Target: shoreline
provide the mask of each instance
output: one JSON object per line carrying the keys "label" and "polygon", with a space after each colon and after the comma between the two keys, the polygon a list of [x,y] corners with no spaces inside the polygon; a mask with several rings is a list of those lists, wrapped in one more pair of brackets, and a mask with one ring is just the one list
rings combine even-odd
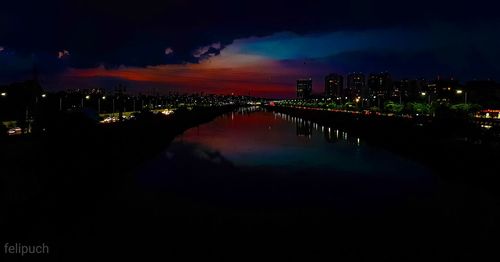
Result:
{"label": "shoreline", "polygon": [[210,121],[223,114],[235,110],[235,105],[215,108],[194,108],[190,111],[179,110],[178,114],[168,116],[148,114],[139,119],[108,125],[73,126],[70,130],[60,130],[43,137],[29,136],[8,138],[0,153],[3,168],[1,177],[4,193],[1,201],[5,203],[3,215],[0,219],[1,225],[8,229],[2,235],[2,240],[23,239],[30,240],[42,238],[55,246],[60,246],[58,234],[64,234],[64,227],[74,218],[91,214],[105,202],[127,192],[134,192],[134,178],[131,171],[146,160],[161,152],[175,137],[188,129]]}
{"label": "shoreline", "polygon": [[380,116],[367,116],[360,114],[353,115],[348,113],[312,110],[307,110],[296,108],[274,106],[265,108],[271,111],[286,114],[316,123],[320,125],[338,128],[348,132],[361,138],[369,144],[374,146],[383,148],[408,158],[416,160],[429,167],[442,178],[477,183],[482,186],[495,187],[488,182],[500,183],[500,178],[495,176],[495,156],[500,155],[500,148],[494,143],[487,143],[479,144],[475,143],[481,136],[480,130],[463,122],[455,121],[438,120],[431,122],[405,118],[392,118]]}

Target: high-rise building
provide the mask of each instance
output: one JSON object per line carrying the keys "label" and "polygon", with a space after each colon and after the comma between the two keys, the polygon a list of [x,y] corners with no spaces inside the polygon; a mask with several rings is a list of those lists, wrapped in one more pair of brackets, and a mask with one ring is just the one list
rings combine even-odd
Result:
{"label": "high-rise building", "polygon": [[306,79],[301,79],[297,80],[297,97],[300,98],[308,98],[311,96],[312,92],[312,79],[310,78]]}
{"label": "high-rise building", "polygon": [[348,74],[347,79],[347,84],[344,96],[348,99],[350,100],[354,100],[359,97],[362,97],[364,92],[366,88],[365,75],[362,73],[357,73],[356,72]]}
{"label": "high-rise building", "polygon": [[458,80],[452,78],[448,79],[443,79],[439,77],[437,79],[428,83],[427,88],[427,92],[430,97],[429,101],[445,101],[450,102],[455,98],[456,90],[461,90],[464,88],[460,84]]}
{"label": "high-rise building", "polygon": [[329,98],[340,98],[343,94],[343,76],[333,73],[328,75],[325,78],[325,96]]}
{"label": "high-rise building", "polygon": [[390,96],[392,99],[397,98],[403,99],[407,97],[408,97],[410,86],[411,82],[407,79],[401,79],[403,80],[394,81],[392,91]]}
{"label": "high-rise building", "polygon": [[391,94],[391,99],[394,101],[406,102],[407,101],[414,101],[418,100],[421,96],[421,94],[426,92],[428,88],[427,87],[427,83],[425,79],[421,78],[419,79],[403,79],[398,81],[394,81],[394,82]]}
{"label": "high-rise building", "polygon": [[368,81],[368,85],[369,91],[370,96],[375,97],[387,98],[391,97],[393,84],[391,76],[388,72],[383,72],[378,74],[374,73],[370,74]]}

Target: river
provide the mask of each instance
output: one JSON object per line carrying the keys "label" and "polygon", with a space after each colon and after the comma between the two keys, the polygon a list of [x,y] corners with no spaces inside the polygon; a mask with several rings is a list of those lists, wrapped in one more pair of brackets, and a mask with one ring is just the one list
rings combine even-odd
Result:
{"label": "river", "polygon": [[[385,257],[403,257],[408,254],[421,259],[432,257],[453,258],[462,256],[455,249],[469,250],[471,246],[466,242],[472,239],[483,239],[489,230],[497,227],[493,220],[498,214],[493,198],[471,188],[446,182],[422,164],[379,147],[371,146],[362,139],[332,126],[323,126],[298,118],[257,108],[247,108],[222,116],[209,123],[190,129],[175,139],[165,151],[139,168],[136,174],[138,183],[145,192],[153,192],[154,196],[162,195],[188,206],[183,208],[191,219],[202,220],[200,227],[209,226],[213,234],[221,235],[242,243],[259,235],[263,237],[257,242],[260,249],[267,250],[269,244],[278,241],[280,245],[274,246],[273,253],[296,248],[310,250],[322,249],[326,245],[335,245],[342,250],[352,250],[341,254],[342,258],[369,259],[373,255]],[[247,248],[231,246],[242,253]],[[476,230],[478,224],[484,228]],[[222,245],[231,245],[224,241]]]}
{"label": "river", "polygon": [[[386,204],[388,195],[394,194],[399,199],[403,198],[402,191],[411,194],[428,194],[435,185],[435,179],[429,170],[415,162],[379,148],[372,147],[364,143],[362,138],[351,136],[346,132],[335,128],[322,126],[297,118],[278,113],[266,112],[257,108],[247,108],[233,113],[224,115],[209,123],[189,130],[174,140],[168,149],[144,168],[141,175],[142,183],[155,187],[170,184],[169,179],[186,175],[209,176],[258,176],[257,180],[261,179],[286,184],[290,180],[314,183],[327,180],[330,185],[349,184],[354,192],[358,192],[368,201],[372,201],[374,197],[383,197]],[[262,194],[261,185],[257,184],[255,190],[247,188],[250,203],[252,194]],[[312,185],[305,182],[302,190],[298,187],[298,194]],[[334,190],[328,194],[337,194]],[[280,192],[274,192],[278,197]],[[342,191],[349,194],[353,192]],[[319,192],[309,192],[314,194]]]}

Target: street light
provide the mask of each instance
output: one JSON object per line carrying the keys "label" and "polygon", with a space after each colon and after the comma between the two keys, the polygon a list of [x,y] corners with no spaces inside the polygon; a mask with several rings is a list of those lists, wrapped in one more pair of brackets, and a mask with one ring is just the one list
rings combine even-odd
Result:
{"label": "street light", "polygon": [[2,92],[0,95],[3,97],[7,96],[7,93],[6,92]]}
{"label": "street light", "polygon": [[101,99],[104,100],[106,99],[106,96],[101,96],[103,97],[99,97],[98,100],[98,114],[100,114],[101,110]]}
{"label": "street light", "polygon": [[421,92],[421,94],[423,97],[427,96],[428,98],[428,104],[431,104],[431,98],[429,93],[428,97],[426,92]]}
{"label": "street light", "polygon": [[464,93],[464,103],[467,104],[467,92],[465,92],[461,90],[456,90],[456,94],[458,95],[462,95],[460,94]]}
{"label": "street light", "polygon": [[[81,103],[81,107],[83,110],[84,106],[84,99],[82,96]],[[89,100],[91,98],[89,97],[91,96],[87,95],[85,97],[86,100]]]}
{"label": "street light", "polygon": [[42,94],[41,96],[42,98],[46,98],[46,94]]}

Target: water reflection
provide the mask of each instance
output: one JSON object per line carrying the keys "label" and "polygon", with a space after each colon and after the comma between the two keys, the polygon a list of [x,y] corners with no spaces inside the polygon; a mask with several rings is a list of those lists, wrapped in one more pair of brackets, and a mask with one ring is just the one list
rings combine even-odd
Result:
{"label": "water reflection", "polygon": [[311,124],[307,121],[303,121],[301,118],[296,124],[296,132],[297,136],[302,136],[306,137],[310,139],[312,136],[313,129]]}
{"label": "water reflection", "polygon": [[[254,112],[262,111],[265,110],[261,107],[259,106],[251,106],[249,107],[242,107],[237,110],[237,113],[241,115],[247,115]],[[233,114],[234,116],[234,111]]]}
{"label": "water reflection", "polygon": [[[359,137],[354,136],[343,130],[332,126],[324,126],[314,122],[285,114],[268,112],[258,107],[248,107],[220,117],[211,122],[189,130],[175,139],[170,147],[166,150],[165,155],[178,156],[182,152],[193,151],[191,155],[184,158],[193,158],[186,163],[197,163],[199,157],[208,153],[219,155],[236,168],[241,169],[255,168],[264,169],[268,172],[278,172],[291,173],[302,172],[306,173],[351,174],[374,174],[385,176],[405,177],[418,176],[428,173],[415,163],[383,150],[365,145]],[[159,160],[158,166],[177,161],[175,157]],[[184,147],[191,150],[178,150]]]}
{"label": "water reflection", "polygon": [[[255,229],[262,229],[262,225],[271,225],[263,229],[263,236],[270,231],[285,225],[286,231],[294,234],[297,228],[309,232],[316,222],[315,232],[322,232],[326,235],[339,236],[339,230],[346,229],[339,238],[357,243],[368,236],[367,245],[371,246],[379,240],[380,236],[394,236],[395,241],[407,244],[416,234],[427,241],[438,232],[443,221],[455,221],[455,203],[437,202],[435,195],[448,199],[446,192],[441,195],[439,182],[428,170],[417,163],[363,142],[361,138],[334,126],[325,126],[285,114],[266,112],[258,108],[245,108],[218,118],[211,122],[189,130],[177,138],[163,153],[142,167],[137,175],[140,186],[153,193],[151,199],[165,192],[165,199],[174,199],[180,203],[181,213],[193,205],[198,211],[195,221],[200,215],[215,214],[216,219],[210,220],[222,225],[220,212],[228,212],[226,223],[230,224],[247,217],[243,225],[255,223]],[[158,201],[154,210],[164,208],[168,214],[172,214],[172,206]],[[447,236],[456,230],[454,226],[441,232]],[[228,231],[240,233],[235,227],[229,227]],[[474,208],[470,214],[476,215],[478,209]],[[291,218],[296,218],[295,223],[286,222]],[[439,248],[443,238],[437,237]]]}
{"label": "water reflection", "polygon": [[180,194],[234,206],[248,205],[261,207],[268,205],[316,205],[320,203],[342,209],[346,208],[356,212],[364,212],[377,205],[387,206],[389,196],[392,201],[397,201],[405,194],[413,196],[421,193],[425,195],[434,185],[434,178],[428,170],[416,163],[386,151],[361,143],[360,139],[340,129],[326,126],[288,115],[263,111],[258,108],[247,108],[220,117],[211,122],[189,130],[175,139],[163,153],[140,169],[138,175],[141,185],[150,188],[158,188]]}
{"label": "water reflection", "polygon": [[338,143],[340,142],[350,144],[356,146],[361,146],[361,138],[349,135],[348,132],[332,127],[319,125],[318,123],[312,122],[301,118],[290,116],[286,114],[273,112],[275,119],[281,119],[296,124],[296,132],[297,136],[305,137],[311,139],[314,130],[322,132],[324,137],[325,141],[329,143]]}

